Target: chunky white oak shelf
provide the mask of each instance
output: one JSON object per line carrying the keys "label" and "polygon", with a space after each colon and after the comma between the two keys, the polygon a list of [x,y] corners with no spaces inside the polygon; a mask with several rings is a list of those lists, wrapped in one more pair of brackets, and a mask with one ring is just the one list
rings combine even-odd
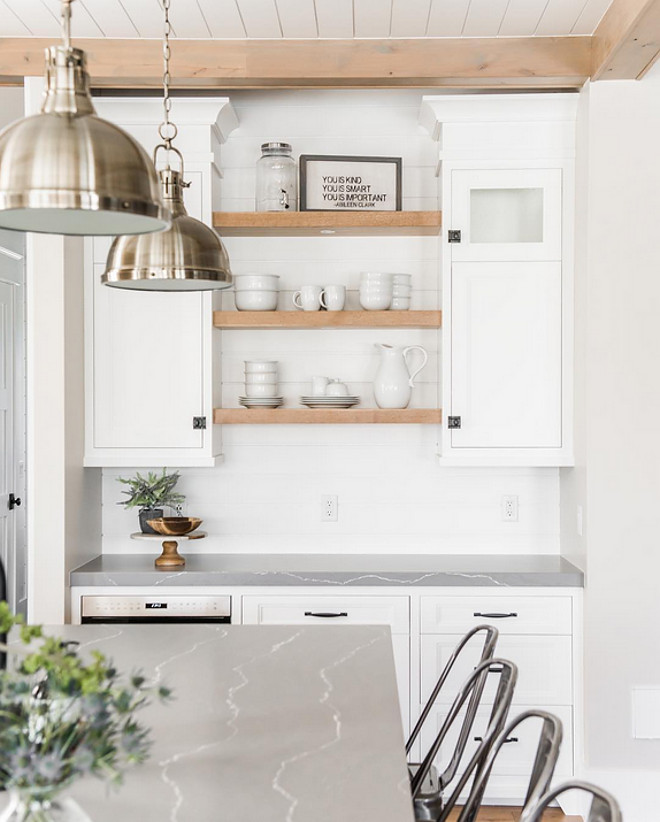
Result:
{"label": "chunky white oak shelf", "polygon": [[440,424],[442,420],[442,409],[310,409],[306,408],[284,409],[248,409],[242,408],[223,409],[217,407],[214,411],[214,424]]}
{"label": "chunky white oak shelf", "polygon": [[296,212],[214,212],[213,225],[222,236],[287,236],[346,235],[361,236],[384,235],[439,235],[442,223],[441,211],[343,212]]}
{"label": "chunky white oak shelf", "polygon": [[313,329],[338,328],[441,328],[442,312],[438,310],[418,310],[414,311],[318,311],[314,312],[294,311],[215,311],[213,317],[214,326],[223,329]]}

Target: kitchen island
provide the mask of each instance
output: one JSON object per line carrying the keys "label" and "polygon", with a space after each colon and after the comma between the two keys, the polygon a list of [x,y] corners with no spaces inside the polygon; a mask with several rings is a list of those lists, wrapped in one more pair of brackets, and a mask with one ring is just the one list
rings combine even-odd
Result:
{"label": "kitchen island", "polygon": [[142,722],[152,728],[153,746],[150,760],[128,773],[124,784],[117,792],[90,778],[76,784],[70,792],[95,822],[242,822],[253,819],[262,822],[362,822],[365,818],[388,822],[413,822],[389,628],[381,627],[329,627],[321,634],[311,626],[166,625],[110,625],[106,626],[64,626],[51,629],[58,636],[79,641],[83,650],[98,649],[114,660],[120,671],[128,673],[138,669],[174,691],[175,700],[167,705],[151,704],[141,714]]}

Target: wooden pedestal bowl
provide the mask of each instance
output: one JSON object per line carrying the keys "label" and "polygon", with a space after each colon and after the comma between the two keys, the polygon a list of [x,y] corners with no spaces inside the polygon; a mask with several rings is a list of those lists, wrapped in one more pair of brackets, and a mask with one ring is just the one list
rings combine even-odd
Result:
{"label": "wooden pedestal bowl", "polygon": [[193,517],[162,517],[147,521],[148,523],[158,534],[165,536],[184,536],[196,530],[202,523],[202,519]]}

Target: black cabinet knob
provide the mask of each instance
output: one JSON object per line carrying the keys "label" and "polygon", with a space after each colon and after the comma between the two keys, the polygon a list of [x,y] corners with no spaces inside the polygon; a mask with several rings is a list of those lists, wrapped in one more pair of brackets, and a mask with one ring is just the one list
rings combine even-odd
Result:
{"label": "black cabinet knob", "polygon": [[22,503],[21,498],[17,497],[12,493],[9,494],[8,506],[9,510],[13,510],[16,507],[20,507]]}

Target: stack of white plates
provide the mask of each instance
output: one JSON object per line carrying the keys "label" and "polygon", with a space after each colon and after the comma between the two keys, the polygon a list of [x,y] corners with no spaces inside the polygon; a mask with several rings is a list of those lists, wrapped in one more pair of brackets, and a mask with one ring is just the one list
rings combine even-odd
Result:
{"label": "stack of white plates", "polygon": [[260,398],[252,397],[239,396],[239,403],[247,408],[275,408],[283,405],[284,401],[283,396],[267,397]]}
{"label": "stack of white plates", "polygon": [[300,396],[300,403],[310,408],[349,408],[359,404],[360,398],[356,396]]}

